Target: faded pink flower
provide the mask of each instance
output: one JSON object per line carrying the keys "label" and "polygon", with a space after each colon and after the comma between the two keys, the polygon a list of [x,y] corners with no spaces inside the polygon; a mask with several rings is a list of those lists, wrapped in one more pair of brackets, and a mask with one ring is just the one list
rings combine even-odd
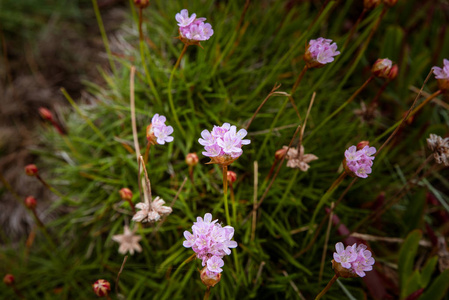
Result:
{"label": "faded pink flower", "polygon": [[139,243],[142,237],[138,235],[134,235],[134,231],[131,231],[127,225],[125,225],[124,228],[124,232],[123,234],[115,235],[111,239],[120,244],[118,251],[123,255],[129,252],[132,256],[134,253],[134,251],[140,252],[143,250],[142,249]]}

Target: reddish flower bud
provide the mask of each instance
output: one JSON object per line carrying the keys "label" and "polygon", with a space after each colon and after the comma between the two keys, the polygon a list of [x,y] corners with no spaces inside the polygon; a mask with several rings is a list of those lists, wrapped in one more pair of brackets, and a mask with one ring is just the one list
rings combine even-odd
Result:
{"label": "reddish flower bud", "polygon": [[133,0],[133,1],[137,8],[141,8],[141,9],[145,8],[150,5],[149,0]]}
{"label": "reddish flower bud", "polygon": [[217,273],[208,271],[206,265],[200,272],[201,281],[208,287],[212,287],[216,285],[221,279],[221,273]]}
{"label": "reddish flower bud", "polygon": [[397,76],[398,72],[398,68],[397,64],[394,64],[391,69],[387,79],[391,81],[392,80],[394,80]]}
{"label": "reddish flower bud", "polygon": [[282,148],[276,151],[275,154],[275,159],[280,160],[286,155],[288,146],[287,148]]}
{"label": "reddish flower bud", "polygon": [[45,120],[49,121],[53,121],[53,116],[51,111],[46,108],[42,107],[40,107],[39,110],[39,115]]}
{"label": "reddish flower bud", "polygon": [[395,6],[398,0],[383,0],[384,4],[390,7],[391,7]]}
{"label": "reddish flower bud", "polygon": [[25,166],[25,173],[29,176],[34,176],[38,174],[38,170],[37,166],[33,164],[28,164],[30,165]]}
{"label": "reddish flower bud", "polygon": [[6,274],[3,279],[3,281],[7,286],[11,286],[13,285],[15,281],[15,277],[11,274]]}
{"label": "reddish flower bud", "polygon": [[356,147],[358,149],[356,150],[360,150],[362,149],[366,146],[369,146],[369,141],[362,141],[358,143]]}
{"label": "reddish flower bud", "polygon": [[96,281],[92,286],[95,293],[98,297],[103,297],[108,296],[109,293],[111,289],[110,283],[107,281],[103,279],[100,279]]}
{"label": "reddish flower bud", "polygon": [[397,66],[394,69],[392,61],[387,58],[383,59],[378,59],[374,64],[372,68],[372,72],[374,76],[381,78],[392,80],[393,79],[397,76],[398,71]]}
{"label": "reddish flower bud", "polygon": [[154,130],[152,124],[150,124],[149,126],[148,124],[146,131],[146,135],[148,142],[152,145],[156,145],[157,143],[157,138],[154,133]]}
{"label": "reddish flower bud", "polygon": [[227,171],[227,181],[231,183],[231,184],[235,182],[237,178],[237,176],[235,172],[231,171]]}
{"label": "reddish flower bud", "polygon": [[381,0],[364,0],[364,8],[369,10],[373,9],[378,6],[381,2]]}
{"label": "reddish flower bud", "polygon": [[25,205],[28,209],[32,210],[36,208],[37,202],[37,200],[32,196],[28,196],[25,200]]}
{"label": "reddish flower bud", "polygon": [[133,194],[131,190],[127,188],[122,188],[119,192],[120,195],[123,200],[127,200],[128,201],[132,200]]}
{"label": "reddish flower bud", "polygon": [[198,164],[199,160],[199,159],[196,153],[188,153],[185,160],[187,165],[190,167],[192,167]]}

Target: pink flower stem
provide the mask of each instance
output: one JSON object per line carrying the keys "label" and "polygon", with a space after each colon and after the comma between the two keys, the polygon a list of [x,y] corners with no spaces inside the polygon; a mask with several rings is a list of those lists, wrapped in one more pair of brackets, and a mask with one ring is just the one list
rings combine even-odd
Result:
{"label": "pink flower stem", "polygon": [[225,211],[227,224],[230,225],[231,225],[231,221],[229,213],[227,191],[228,186],[227,173],[227,166],[223,166],[223,185],[224,201]]}
{"label": "pink flower stem", "polygon": [[136,214],[136,210],[134,205],[131,199],[127,199],[126,201],[130,204],[131,208],[132,208],[133,214]]}
{"label": "pink flower stem", "polygon": [[148,141],[146,148],[146,150],[144,156],[144,163],[146,164],[148,163],[149,153],[151,146],[151,145]]}
{"label": "pink flower stem", "polygon": [[297,79],[294,84],[290,94],[293,95],[298,87],[304,75],[308,69],[307,65],[305,65],[303,69],[300,74],[299,74]]}
{"label": "pink flower stem", "polygon": [[335,274],[333,277],[322,291],[316,296],[315,300],[317,300],[321,298],[325,293],[326,295],[326,293],[335,282],[338,278],[339,277]]}
{"label": "pink flower stem", "polygon": [[210,286],[208,286],[205,293],[203,300],[208,300],[210,295]]}
{"label": "pink flower stem", "polygon": [[182,135],[185,136],[185,132],[179,121],[174,104],[173,99],[172,88],[172,84],[175,71],[179,65],[181,61],[181,60],[186,52],[188,47],[188,44],[184,44],[184,46],[179,57],[174,66],[171,72],[169,80],[167,90],[168,88],[168,98],[170,107],[172,111],[173,117]]}

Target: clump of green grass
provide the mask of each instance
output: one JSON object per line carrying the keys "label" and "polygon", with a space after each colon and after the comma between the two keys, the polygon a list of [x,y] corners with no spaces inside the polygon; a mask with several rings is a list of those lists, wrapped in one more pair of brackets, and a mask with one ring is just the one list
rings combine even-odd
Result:
{"label": "clump of green grass", "polygon": [[[202,130],[226,122],[245,127],[260,104],[276,83],[283,84],[278,90],[289,94],[304,65],[302,58],[308,40],[323,36],[343,45],[349,34],[348,23],[355,21],[363,8],[355,1],[329,1],[322,11],[309,2],[260,1],[251,3],[239,25],[244,7],[236,1],[208,1],[188,4],[175,1],[156,1],[143,11],[143,43],[139,43],[137,15],[133,8],[127,29],[120,39],[122,54],[111,53],[116,72],[103,71],[106,87],[86,83],[92,98],[65,112],[68,134],[62,138],[56,131],[42,131],[42,147],[36,150],[41,158],[40,162],[53,176],[49,183],[64,195],[50,209],[64,208],[69,211],[46,225],[58,246],[54,247],[38,234],[32,246],[5,247],[0,254],[4,262],[0,270],[15,274],[18,288],[27,298],[84,299],[94,297],[90,285],[100,277],[113,284],[113,297],[168,299],[201,299],[206,290],[199,277],[199,261],[182,264],[191,254],[182,244],[184,231],[189,229],[196,218],[209,212],[226,225],[220,167],[205,165],[208,159],[200,154],[202,148],[197,141]],[[448,34],[438,28],[445,20],[444,13],[418,1],[399,2],[395,7],[384,10],[382,5],[365,15],[351,40],[334,62],[319,69],[308,70],[292,97],[302,120],[286,96],[270,97],[248,129],[251,145],[246,147],[242,156],[229,167],[239,177],[233,185],[236,212],[231,219],[239,245],[226,259],[221,281],[211,290],[211,299],[255,298],[259,299],[314,298],[333,275],[330,263],[335,243],[345,239],[336,226],[331,226],[327,236],[326,206],[339,202],[332,213],[349,229],[375,237],[369,243],[377,262],[375,267],[377,274],[395,274],[404,268],[398,245],[385,242],[382,237],[405,238],[411,230],[429,228],[438,235],[444,236],[447,230],[433,212],[449,213],[444,208],[425,201],[431,196],[447,205],[447,171],[431,162],[425,165],[414,181],[414,174],[429,154],[425,140],[430,133],[447,134],[449,117],[444,104],[428,104],[399,130],[376,158],[372,173],[368,178],[355,181],[345,178],[330,192],[326,193],[342,171],[343,152],[350,146],[366,140],[378,149],[387,139],[387,133],[411,106],[419,89],[433,65],[440,65],[445,53],[449,53]],[[171,202],[189,172],[185,159],[188,153],[197,152],[201,160],[193,171],[193,182],[187,181],[173,205],[173,211],[160,227],[156,225],[138,227],[143,251],[128,258],[116,287],[115,281],[123,260],[111,236],[121,233],[132,217],[131,206],[120,198],[119,190],[126,186],[134,192],[133,203],[139,202],[139,167],[133,147],[130,104],[130,73],[133,65],[137,69],[134,92],[138,139],[145,152],[146,128],[155,113],[164,114],[174,129],[174,142],[151,148],[147,168],[153,194]],[[253,209],[270,183],[269,174],[276,151],[289,144],[297,127],[301,125],[314,91],[316,95],[305,129],[302,144],[307,152],[319,157],[306,172],[283,166],[254,215]],[[183,8],[208,18],[215,32],[212,38],[202,44],[204,48],[189,46],[177,70],[173,67],[184,46],[174,38],[178,30],[173,16]],[[360,121],[354,113],[362,101],[371,103],[385,82],[375,78],[352,101],[347,101],[371,75],[370,68],[376,59],[386,57],[399,64],[399,73],[379,97],[379,115],[369,123]],[[342,292],[353,298],[407,295],[399,291],[405,285],[387,285],[387,280],[372,290],[373,282],[368,276],[365,281],[354,279],[339,282],[326,295],[326,299],[341,299]],[[397,203],[379,217],[372,214],[391,199]],[[434,246],[418,250],[422,262],[438,249]],[[430,94],[439,88],[432,77],[424,87],[424,93]],[[327,244],[323,271],[320,275],[322,251]],[[406,258],[407,268],[408,275],[415,255]],[[2,286],[2,292],[11,297],[14,291]],[[424,23],[430,12],[434,12],[432,22]],[[320,223],[326,224],[315,237]]]}

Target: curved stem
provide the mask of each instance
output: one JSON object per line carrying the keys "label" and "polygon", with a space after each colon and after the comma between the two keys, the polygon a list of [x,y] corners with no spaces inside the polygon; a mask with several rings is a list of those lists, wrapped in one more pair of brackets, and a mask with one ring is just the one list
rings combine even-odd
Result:
{"label": "curved stem", "polygon": [[227,166],[223,166],[223,184],[224,202],[225,210],[227,225],[231,225],[231,221],[229,213],[227,189],[228,185],[227,176]]}
{"label": "curved stem", "polygon": [[303,69],[300,74],[299,74],[297,79],[294,84],[290,94],[293,95],[295,92],[297,88],[302,80],[303,77],[305,73],[308,69],[307,65],[305,65]]}
{"label": "curved stem", "polygon": [[335,274],[333,277],[326,286],[320,293],[320,294],[317,295],[315,299],[316,300],[320,299],[330,288],[335,282],[338,278],[339,277]]}
{"label": "curved stem", "polygon": [[185,132],[180,123],[177,115],[176,110],[174,105],[172,91],[171,93],[173,79],[175,70],[176,70],[180,63],[182,58],[186,52],[188,46],[189,45],[185,44],[183,49],[171,72],[168,84],[168,94],[169,104],[172,111],[173,117],[183,136],[184,134],[185,136]]}

